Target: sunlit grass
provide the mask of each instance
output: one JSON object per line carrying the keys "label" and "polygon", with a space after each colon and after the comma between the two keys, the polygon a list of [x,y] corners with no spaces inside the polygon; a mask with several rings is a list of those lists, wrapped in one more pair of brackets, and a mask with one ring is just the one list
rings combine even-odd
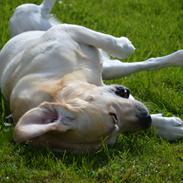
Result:
{"label": "sunlit grass", "polygon": [[[54,153],[46,149],[36,149],[30,146],[14,144],[12,140],[12,131],[10,127],[5,127],[3,123],[7,121],[6,116],[8,113],[4,101],[1,96],[0,107],[1,112],[0,125],[0,182],[130,182],[159,182],[172,182],[179,183],[183,182],[183,145],[182,141],[171,143],[156,137],[154,131],[150,130],[136,134],[131,134],[121,135],[116,144],[112,147],[104,147],[96,153],[84,154],[72,154],[67,152],[59,153]],[[63,22],[83,25],[96,30],[118,36],[128,36],[137,48],[136,53],[126,60],[130,62],[139,61],[152,57],[161,56],[183,48],[183,0],[102,0],[63,0],[63,4],[58,4],[54,9],[54,13]],[[183,68],[169,68],[163,70],[139,73],[131,75],[127,77],[112,81],[107,81],[107,83],[117,83],[125,85],[130,88],[133,95],[144,102],[149,108],[152,113],[163,113],[167,115],[176,115],[183,118]],[[27,2],[27,0],[4,0],[0,2],[0,49],[8,40],[8,21],[15,7],[20,4]],[[34,0],[29,0],[29,2],[39,3],[42,1]]]}

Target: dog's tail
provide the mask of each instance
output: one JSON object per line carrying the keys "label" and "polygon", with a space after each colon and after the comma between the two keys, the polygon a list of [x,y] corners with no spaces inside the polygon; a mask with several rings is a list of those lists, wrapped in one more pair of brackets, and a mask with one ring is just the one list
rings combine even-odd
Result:
{"label": "dog's tail", "polygon": [[50,16],[50,12],[51,14],[52,9],[55,4],[57,0],[45,0],[41,3],[40,7],[41,5],[41,13],[42,17],[47,18],[51,17]]}

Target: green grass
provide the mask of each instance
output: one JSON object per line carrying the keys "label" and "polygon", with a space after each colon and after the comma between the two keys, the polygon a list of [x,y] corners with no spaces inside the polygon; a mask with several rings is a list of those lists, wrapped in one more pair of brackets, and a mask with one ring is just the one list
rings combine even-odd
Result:
{"label": "green grass", "polygon": [[[0,107],[1,112],[0,123],[0,182],[103,182],[126,182],[133,183],[149,182],[156,183],[167,182],[183,183],[183,141],[179,141],[175,143],[170,143],[162,139],[157,138],[153,130],[136,134],[131,134],[121,135],[116,144],[112,147],[105,146],[95,153],[83,154],[73,154],[68,152],[58,153],[54,153],[47,149],[37,149],[27,145],[17,145],[12,142],[12,128],[4,126],[5,118],[7,111],[4,101],[0,95],[1,102]],[[129,37],[137,48],[136,53],[126,61],[139,61],[151,57],[161,56],[183,48],[183,0],[177,0],[93,0],[63,0],[63,4],[58,4],[54,9],[54,13],[58,18],[64,22],[83,25],[96,30],[118,36],[124,35]],[[117,80],[106,82],[123,84],[130,88],[133,94],[147,105],[152,113],[161,112],[167,115],[175,115],[183,118],[183,68],[168,68],[161,70],[134,74]],[[27,0],[0,0],[0,49],[6,43],[9,38],[8,33],[8,21],[15,7],[20,4],[27,2]],[[41,0],[29,0],[29,2],[39,3]]]}

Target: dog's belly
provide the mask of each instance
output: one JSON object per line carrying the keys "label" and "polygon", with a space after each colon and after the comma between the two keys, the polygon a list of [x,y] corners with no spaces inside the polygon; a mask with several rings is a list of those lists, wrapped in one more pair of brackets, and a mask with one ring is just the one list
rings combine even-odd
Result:
{"label": "dog's belly", "polygon": [[37,31],[30,33],[31,32],[27,32],[17,36],[6,43],[6,44],[3,48],[0,53],[0,87],[3,93],[7,95],[3,92],[6,87],[6,79],[8,79],[11,75],[13,71],[16,67],[18,63],[21,59],[19,59],[24,50],[28,45],[26,44],[33,40],[38,38],[45,32],[40,31]]}
{"label": "dog's belly", "polygon": [[[101,77],[102,67],[99,56],[98,49],[75,41],[65,32],[50,30],[46,32],[28,32],[20,35],[9,41],[2,51],[0,57],[1,58],[0,63],[1,73],[0,77],[2,93],[10,103],[11,112],[16,113],[17,119],[28,110],[36,106],[45,101],[50,101],[49,94],[36,86],[41,86],[42,83],[46,83],[47,88],[51,87],[49,84],[54,82],[60,80],[67,75],[71,75],[74,81],[76,78],[83,79],[90,83],[97,85],[101,85],[102,81]],[[21,110],[19,106],[21,106]]]}
{"label": "dog's belly", "polygon": [[[0,58],[0,64],[1,72],[0,78],[1,88],[3,93],[8,100],[12,91],[16,84],[26,77],[30,77],[34,76],[35,79],[37,75],[38,81],[40,78],[53,79],[62,78],[65,74],[70,73],[77,70],[84,69],[88,75],[91,82],[100,82],[99,71],[101,70],[99,62],[98,50],[92,47],[79,44],[71,38],[67,33],[63,32],[55,33],[54,30],[47,33],[41,32],[28,32],[20,35],[11,40],[3,49]],[[92,76],[96,77],[96,72],[94,75],[93,71],[97,72],[97,79]]]}

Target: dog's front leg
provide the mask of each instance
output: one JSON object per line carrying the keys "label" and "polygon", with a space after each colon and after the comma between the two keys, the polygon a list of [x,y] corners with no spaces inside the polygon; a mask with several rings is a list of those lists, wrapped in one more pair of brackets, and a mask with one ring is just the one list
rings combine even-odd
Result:
{"label": "dog's front leg", "polygon": [[103,79],[112,79],[117,78],[128,75],[129,74],[141,71],[148,70],[158,69],[170,66],[183,66],[183,50],[180,50],[178,51],[166,56],[154,58],[151,58],[147,60],[140,62],[125,63],[120,61],[121,60],[113,60],[109,58],[106,54],[102,53],[103,67]]}
{"label": "dog's front leg", "polygon": [[157,135],[168,140],[173,141],[177,140],[178,139],[183,138],[183,122],[180,118],[174,117],[163,117],[162,114],[153,114],[151,115],[152,121],[152,126],[156,127],[157,129]]}

